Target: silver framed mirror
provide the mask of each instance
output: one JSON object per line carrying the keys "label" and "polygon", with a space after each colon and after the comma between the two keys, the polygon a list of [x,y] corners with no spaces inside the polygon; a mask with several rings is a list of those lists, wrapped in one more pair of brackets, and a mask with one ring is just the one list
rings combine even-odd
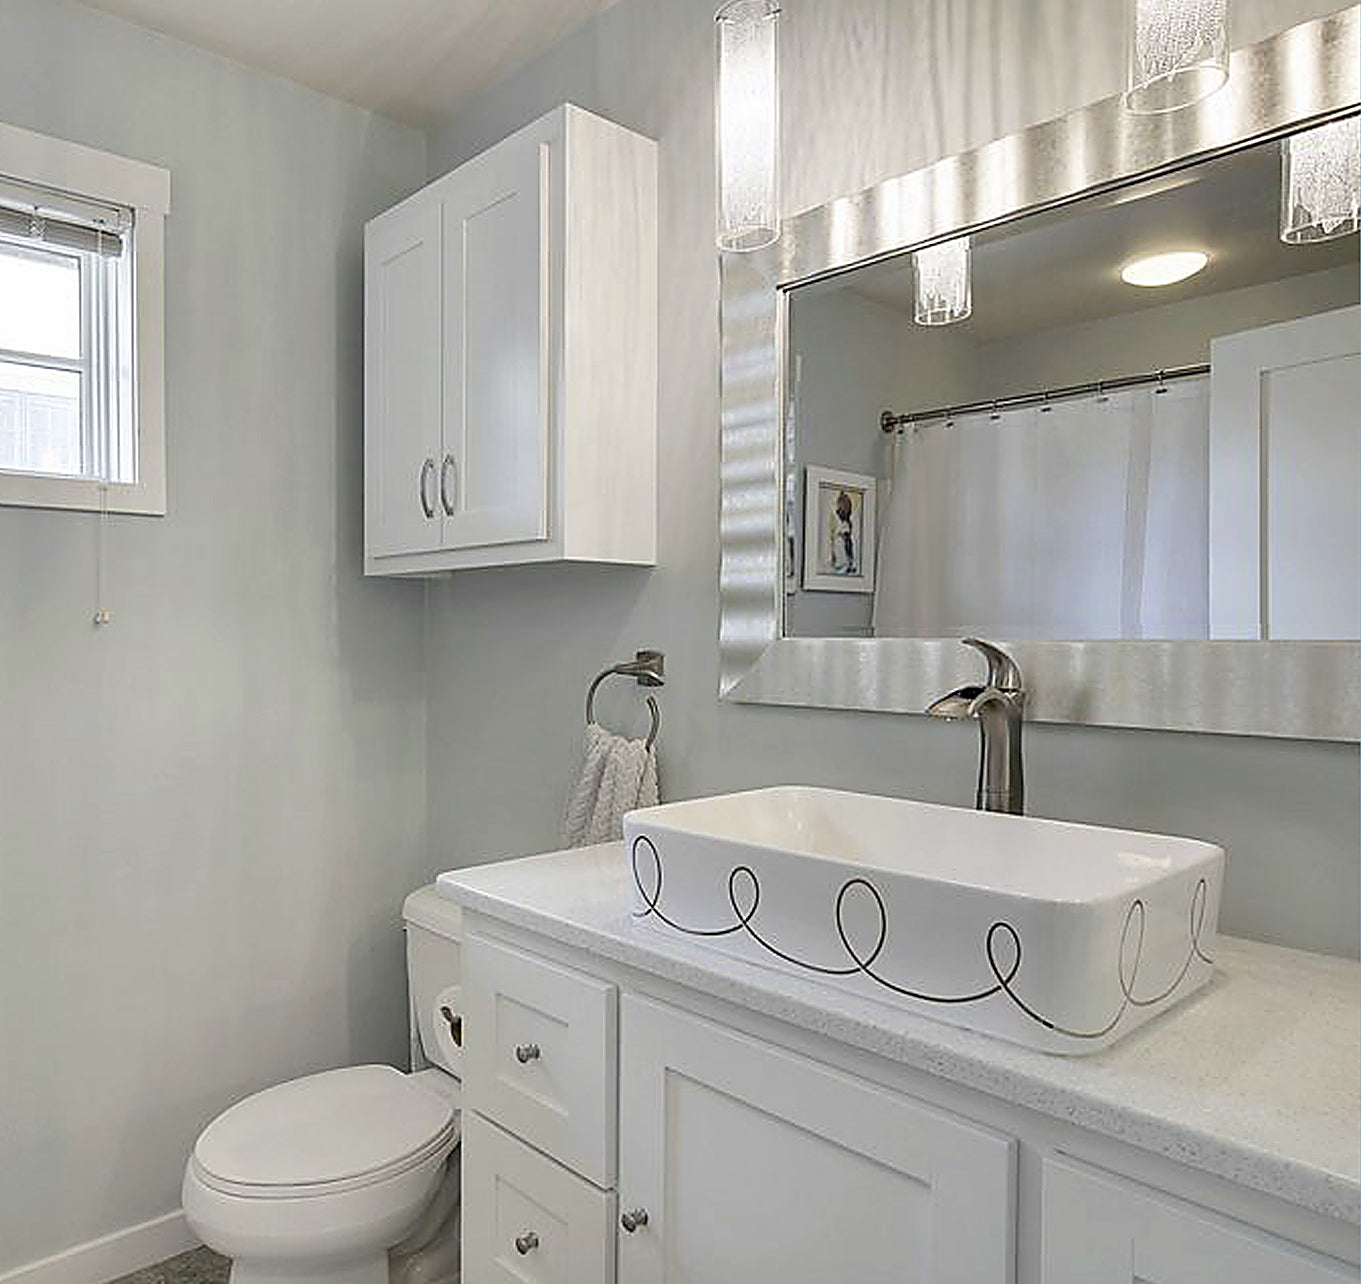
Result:
{"label": "silver framed mirror", "polygon": [[[1361,72],[1355,54],[1361,34],[1361,8],[1351,7],[1234,53],[1226,88],[1195,106],[1164,116],[1132,116],[1117,96],[786,219],[778,242],[763,251],[721,257],[720,697],[732,701],[920,714],[932,698],[974,674],[974,659],[955,636],[793,637],[785,627],[788,369],[791,298],[799,289],[942,242],[980,233],[1282,139],[1303,129],[1354,115],[1361,109]],[[1361,734],[1361,643],[1353,640],[1260,640],[1231,633],[1227,639],[1093,638],[1077,641],[998,636],[1023,669],[1029,694],[1028,716],[1037,721],[1348,741]]]}

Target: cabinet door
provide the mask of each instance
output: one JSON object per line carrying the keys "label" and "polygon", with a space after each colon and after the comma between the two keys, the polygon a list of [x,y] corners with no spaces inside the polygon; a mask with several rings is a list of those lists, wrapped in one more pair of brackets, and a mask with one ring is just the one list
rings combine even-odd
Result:
{"label": "cabinet door", "polygon": [[454,172],[444,186],[445,318],[444,451],[440,465],[444,547],[454,549],[548,538],[548,483],[547,308],[549,228],[546,209],[548,145],[512,140]]}
{"label": "cabinet door", "polygon": [[371,555],[380,556],[429,551],[438,548],[442,534],[437,492],[441,436],[441,381],[440,214],[437,200],[419,200],[389,213],[367,227],[365,246],[365,381],[366,545]]}
{"label": "cabinet door", "polygon": [[621,1284],[947,1284],[1004,1284],[1013,1277],[1015,1150],[1012,1141],[820,1064],[651,1001],[627,995],[621,999],[618,1268]]}
{"label": "cabinet door", "polygon": [[608,1284],[614,1279],[613,1234],[614,1193],[602,1191],[473,1113],[464,1114],[462,1174],[463,1279],[469,1284]]}
{"label": "cabinet door", "polygon": [[1333,1284],[1356,1279],[1355,1270],[1283,1240],[1135,1183],[1092,1170],[1067,1160],[1050,1158],[1043,1165],[1042,1224],[1043,1284]]}

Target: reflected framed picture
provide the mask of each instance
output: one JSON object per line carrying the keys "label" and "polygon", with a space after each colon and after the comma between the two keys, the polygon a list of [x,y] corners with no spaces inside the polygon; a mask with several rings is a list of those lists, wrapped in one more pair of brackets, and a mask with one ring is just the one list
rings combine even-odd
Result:
{"label": "reflected framed picture", "polygon": [[805,469],[803,590],[870,594],[874,588],[877,480],[871,476],[810,465]]}

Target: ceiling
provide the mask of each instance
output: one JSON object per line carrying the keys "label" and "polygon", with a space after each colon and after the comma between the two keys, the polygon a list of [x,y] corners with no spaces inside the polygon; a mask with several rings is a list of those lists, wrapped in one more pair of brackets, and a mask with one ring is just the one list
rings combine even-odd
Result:
{"label": "ceiling", "polygon": [[614,0],[133,0],[85,0],[93,7],[271,72],[317,90],[419,126],[450,116],[482,90],[554,45]]}
{"label": "ceiling", "polygon": [[[1305,247],[1285,246],[1278,237],[1280,145],[1269,143],[1061,209],[1007,223],[973,238],[973,316],[948,330],[986,344],[1028,332],[1064,326],[1357,262],[1357,238],[1349,237]],[[1202,249],[1210,255],[1209,267],[1180,285],[1151,289],[1133,288],[1120,280],[1120,266],[1131,258],[1173,249]],[[911,315],[914,290],[910,260],[905,256],[835,278],[841,286]]]}

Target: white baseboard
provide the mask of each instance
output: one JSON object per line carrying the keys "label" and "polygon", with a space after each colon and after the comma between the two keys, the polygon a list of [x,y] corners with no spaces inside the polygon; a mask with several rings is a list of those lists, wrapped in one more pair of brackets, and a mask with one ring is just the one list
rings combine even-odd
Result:
{"label": "white baseboard", "polygon": [[102,1284],[199,1246],[198,1241],[189,1229],[182,1212],[177,1212],[125,1229],[7,1272],[0,1274],[0,1284]]}

